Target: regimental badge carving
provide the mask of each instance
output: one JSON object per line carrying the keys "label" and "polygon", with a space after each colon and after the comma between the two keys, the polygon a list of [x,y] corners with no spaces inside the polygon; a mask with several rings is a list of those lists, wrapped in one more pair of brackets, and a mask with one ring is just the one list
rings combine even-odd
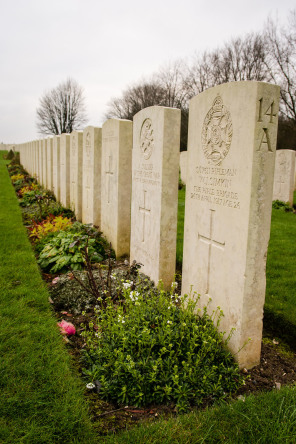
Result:
{"label": "regimental badge carving", "polygon": [[90,133],[88,132],[87,132],[86,137],[86,153],[89,158],[90,155],[91,139]]}
{"label": "regimental badge carving", "polygon": [[147,118],[148,119],[145,119],[142,125],[140,133],[140,148],[142,152],[144,159],[149,159],[153,151],[154,147],[154,137],[153,132],[154,132],[151,119]]}
{"label": "regimental badge carving", "polygon": [[218,95],[215,99],[212,106],[208,112],[204,120],[201,139],[202,139],[202,145],[204,154],[209,164],[220,165],[229,152],[232,139],[233,130],[231,117],[229,112],[223,104],[222,98]]}

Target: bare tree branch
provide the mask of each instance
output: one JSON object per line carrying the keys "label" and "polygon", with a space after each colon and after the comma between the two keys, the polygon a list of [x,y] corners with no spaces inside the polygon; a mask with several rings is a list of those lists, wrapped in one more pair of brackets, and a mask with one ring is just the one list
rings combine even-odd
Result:
{"label": "bare tree branch", "polygon": [[68,78],[67,80],[43,95],[40,99],[40,104],[36,111],[37,115],[37,128],[39,133],[45,135],[56,135],[64,133],[70,133],[74,130],[81,129],[87,122],[84,103],[83,90],[74,79]]}

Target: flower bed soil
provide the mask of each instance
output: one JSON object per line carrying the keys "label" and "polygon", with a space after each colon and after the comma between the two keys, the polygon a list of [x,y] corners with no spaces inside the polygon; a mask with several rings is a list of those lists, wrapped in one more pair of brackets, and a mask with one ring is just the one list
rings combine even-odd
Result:
{"label": "flower bed soil", "polygon": [[[58,321],[64,319],[74,324],[76,328],[76,334],[69,339],[65,338],[69,352],[73,356],[75,365],[83,378],[82,351],[85,345],[80,333],[89,321],[95,321],[95,315],[94,308],[96,303],[92,298],[73,277],[71,273],[60,276],[57,284],[51,284],[56,275],[43,274],[43,278],[47,281],[51,295],[50,300]],[[271,390],[278,390],[284,385],[293,385],[296,380],[296,350],[289,349],[280,339],[269,337],[265,334],[263,340],[260,364],[251,370],[241,370],[246,377],[246,384],[235,394],[234,399],[238,399],[243,402],[247,394]],[[162,418],[178,414],[173,406],[151,406],[144,408],[140,408],[132,406],[119,406],[101,400],[96,388],[89,391],[86,387],[85,394],[90,406],[90,411],[95,428],[103,435],[125,429],[140,421],[152,422]],[[113,267],[113,271],[124,277],[128,272],[128,265],[123,262],[117,262]],[[80,272],[79,278],[85,276],[84,272]],[[85,380],[85,384],[90,381]]]}

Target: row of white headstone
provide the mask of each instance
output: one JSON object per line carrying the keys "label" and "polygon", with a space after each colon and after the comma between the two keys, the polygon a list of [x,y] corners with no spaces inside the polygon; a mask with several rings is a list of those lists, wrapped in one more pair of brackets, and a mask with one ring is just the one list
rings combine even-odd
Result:
{"label": "row of white headstone", "polygon": [[[193,98],[190,103],[182,282],[182,293],[201,294],[200,305],[207,305],[210,311],[220,307],[224,314],[218,328],[228,334],[235,329],[228,344],[240,366],[250,368],[259,363],[261,347],[263,311],[266,281],[265,270],[270,228],[279,102],[279,87],[261,82],[234,82],[212,88]],[[143,272],[156,282],[162,280],[166,288],[170,287],[175,271],[179,162],[180,110],[155,106],[141,110],[132,121],[110,119],[101,128],[89,127],[82,131],[19,145],[21,164],[46,187],[52,190],[63,205],[71,207],[82,222],[97,225],[112,244],[117,256],[129,255],[131,259],[141,263]]]}

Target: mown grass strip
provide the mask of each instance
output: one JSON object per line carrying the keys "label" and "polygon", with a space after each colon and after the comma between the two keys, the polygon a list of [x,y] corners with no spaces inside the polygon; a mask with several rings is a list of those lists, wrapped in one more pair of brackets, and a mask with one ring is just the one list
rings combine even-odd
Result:
{"label": "mown grass strip", "polygon": [[256,396],[249,396],[243,401],[237,401],[227,405],[223,405],[200,412],[192,413],[149,425],[143,425],[118,435],[105,438],[104,442],[112,444],[135,444],[139,443],[152,444],[169,444],[228,443],[266,443],[270,444],[277,443],[295,443],[296,429],[296,409],[295,402],[296,388],[286,388],[279,391],[275,391]]}
{"label": "mown grass strip", "polygon": [[265,310],[265,320],[268,324],[269,330],[272,329],[273,333],[281,336],[290,343],[294,343],[295,348],[296,324],[296,276],[295,269],[296,247],[296,214],[291,212],[285,212],[281,210],[273,210],[272,215],[271,233],[267,259],[267,280]]}
{"label": "mown grass strip", "polygon": [[71,359],[62,340],[48,302],[48,292],[41,278],[35,258],[22,223],[21,212],[3,158],[3,152],[0,152],[0,357],[0,442],[54,443],[63,441],[74,443],[92,443],[94,437],[86,403],[83,397],[83,387],[72,366]]}

